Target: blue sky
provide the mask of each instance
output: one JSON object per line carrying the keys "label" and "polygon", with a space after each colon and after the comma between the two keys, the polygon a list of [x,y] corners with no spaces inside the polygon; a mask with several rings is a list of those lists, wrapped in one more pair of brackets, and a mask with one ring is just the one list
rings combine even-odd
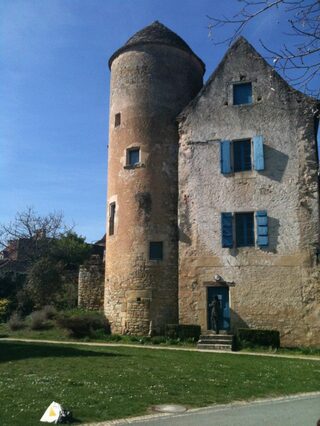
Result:
{"label": "blue sky", "polygon": [[[7,222],[13,218],[16,212],[32,205],[41,215],[53,211],[64,211],[66,223],[74,223],[76,231],[92,242],[104,235],[107,175],[107,165],[109,78],[108,60],[112,53],[137,31],[157,19],[180,35],[207,65],[206,80],[221,59],[227,47],[223,45],[216,46],[208,36],[208,15],[230,14],[238,8],[237,0],[32,0],[2,0],[0,6],[0,73],[1,77],[0,94],[0,222]],[[274,11],[249,27],[244,34],[259,52],[263,51],[259,43],[260,37],[271,47],[276,48],[283,39],[281,32],[283,28],[281,11]]]}

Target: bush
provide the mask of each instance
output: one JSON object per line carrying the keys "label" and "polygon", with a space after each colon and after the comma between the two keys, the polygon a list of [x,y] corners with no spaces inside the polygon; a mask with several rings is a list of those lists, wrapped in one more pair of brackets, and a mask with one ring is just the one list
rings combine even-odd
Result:
{"label": "bush", "polygon": [[9,310],[10,304],[11,303],[9,299],[4,298],[0,298],[0,322],[5,321],[8,317]]}
{"label": "bush", "polygon": [[237,330],[237,336],[238,346],[243,347],[268,346],[266,347],[280,348],[280,335],[279,331],[273,330],[268,330],[250,329],[245,328]]}
{"label": "bush", "polygon": [[167,341],[166,337],[164,336],[155,336],[151,338],[151,343],[156,345],[159,344],[166,343]]}
{"label": "bush", "polygon": [[38,310],[40,311],[35,311],[31,313],[29,317],[30,321],[30,328],[33,330],[42,330],[46,329],[50,327],[50,325],[48,322],[47,315],[45,311],[43,310]]}
{"label": "bush", "polygon": [[57,318],[57,323],[60,327],[68,330],[70,336],[78,338],[89,337],[94,337],[94,334],[99,330],[103,330],[104,334],[110,334],[110,326],[109,322],[102,313],[84,313],[86,314],[71,315],[65,314]]}
{"label": "bush", "polygon": [[165,333],[166,337],[170,338],[171,339],[178,339],[182,340],[193,339],[193,341],[197,341],[199,339],[201,332],[201,328],[199,325],[179,324],[181,325],[175,324],[167,324]]}
{"label": "bush", "polygon": [[46,319],[50,319],[49,320],[53,319],[57,316],[57,312],[56,308],[52,305],[45,305],[41,311],[44,313]]}
{"label": "bush", "polygon": [[14,331],[19,330],[25,327],[25,322],[23,321],[18,313],[13,313],[8,322],[8,325],[11,331]]}

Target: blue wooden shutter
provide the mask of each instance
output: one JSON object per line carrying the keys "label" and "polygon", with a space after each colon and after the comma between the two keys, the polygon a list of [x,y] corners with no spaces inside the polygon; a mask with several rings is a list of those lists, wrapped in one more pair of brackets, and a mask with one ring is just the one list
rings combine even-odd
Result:
{"label": "blue wooden shutter", "polygon": [[221,169],[221,173],[226,174],[231,173],[232,170],[231,165],[231,141],[227,140],[220,142],[220,151]]}
{"label": "blue wooden shutter", "polygon": [[257,235],[257,245],[261,247],[269,246],[268,245],[268,220],[267,211],[263,210],[264,211],[257,211],[256,214]]}
{"label": "blue wooden shutter", "polygon": [[256,136],[253,138],[254,150],[254,169],[260,171],[260,170],[264,170],[264,159],[263,140],[263,136]]}
{"label": "blue wooden shutter", "polygon": [[232,248],[233,246],[233,220],[232,213],[226,212],[225,213],[221,213],[221,227],[222,243],[222,247],[225,248]]}

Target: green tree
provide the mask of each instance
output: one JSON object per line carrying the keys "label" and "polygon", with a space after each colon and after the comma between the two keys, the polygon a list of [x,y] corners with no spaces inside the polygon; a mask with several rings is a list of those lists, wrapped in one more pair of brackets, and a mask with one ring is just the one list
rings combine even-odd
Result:
{"label": "green tree", "polygon": [[6,225],[0,225],[0,244],[5,247],[9,247],[11,242],[21,239],[27,240],[27,244],[23,254],[23,260],[28,266],[23,280],[16,281],[13,275],[0,276],[0,297],[7,297],[13,302],[11,306],[17,307],[23,313],[28,313],[33,309],[52,303],[58,307],[75,307],[77,302],[77,286],[79,266],[89,258],[91,253],[90,245],[85,242],[85,238],[76,234],[72,229],[64,224],[62,213],[50,213],[44,216],[39,215],[31,208],[27,208],[24,212],[18,213],[13,221]]}
{"label": "green tree", "polygon": [[63,281],[62,277],[63,271],[63,267],[61,263],[47,257],[42,257],[32,264],[29,270],[28,275],[27,282],[25,290],[30,299],[33,303],[34,307],[37,309],[50,304],[56,304],[62,289],[62,285]]}
{"label": "green tree", "polygon": [[69,230],[66,234],[55,240],[51,247],[50,252],[50,257],[56,261],[60,262],[64,265],[64,269],[67,270],[73,271],[78,268],[82,264],[89,258],[91,251],[90,246],[85,242],[85,238],[76,234],[75,232]]}

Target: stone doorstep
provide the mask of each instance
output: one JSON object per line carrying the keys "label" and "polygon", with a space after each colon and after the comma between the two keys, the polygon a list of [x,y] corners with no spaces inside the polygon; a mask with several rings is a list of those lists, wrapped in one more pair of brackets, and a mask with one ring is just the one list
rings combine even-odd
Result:
{"label": "stone doorstep", "polygon": [[200,340],[204,339],[211,340],[231,340],[233,339],[233,335],[219,335],[221,334],[213,335],[208,335],[204,334],[206,335],[200,335],[199,341]]}
{"label": "stone doorstep", "polygon": [[230,340],[221,340],[217,341],[205,339],[203,340],[199,340],[197,344],[197,346],[205,344],[208,345],[212,345],[216,344],[223,345],[228,345],[232,346],[232,341]]}
{"label": "stone doorstep", "polygon": [[197,346],[197,348],[201,350],[201,349],[220,350],[232,351],[233,339],[233,335],[227,334],[216,334],[213,332],[209,332],[205,334],[200,336]]}
{"label": "stone doorstep", "polygon": [[226,344],[215,344],[212,343],[208,344],[198,344],[197,347],[199,350],[204,349],[215,351],[214,350],[232,351],[232,345]]}

